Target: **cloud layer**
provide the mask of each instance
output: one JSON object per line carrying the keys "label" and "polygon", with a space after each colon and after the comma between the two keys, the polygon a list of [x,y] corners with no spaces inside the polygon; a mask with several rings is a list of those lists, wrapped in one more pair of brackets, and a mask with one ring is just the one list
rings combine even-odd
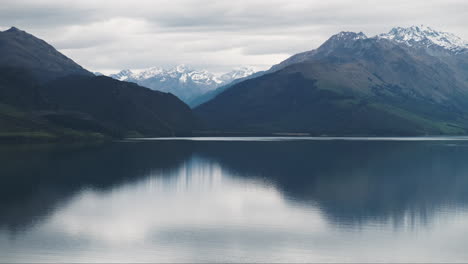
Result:
{"label": "cloud layer", "polygon": [[16,26],[44,39],[80,64],[91,70],[109,72],[125,68],[137,69],[153,66],[169,66],[183,63],[219,72],[241,65],[251,65],[263,70],[295,53],[316,48],[331,35],[341,31],[362,31],[368,35],[386,32],[394,26],[407,26],[417,24],[426,24],[436,29],[454,33],[468,40],[468,0],[415,0],[411,1],[391,0],[370,1],[360,0],[297,0],[293,1],[263,0],[218,1],[210,0],[102,0],[98,1],[92,0],[2,0],[0,7],[0,29]]}

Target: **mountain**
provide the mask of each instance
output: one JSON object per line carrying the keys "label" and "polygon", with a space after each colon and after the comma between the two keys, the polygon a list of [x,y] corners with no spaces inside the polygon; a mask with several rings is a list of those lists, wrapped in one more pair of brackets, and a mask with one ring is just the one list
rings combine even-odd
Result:
{"label": "mountain", "polygon": [[118,73],[108,76],[118,80],[133,82],[138,84],[158,91],[169,92],[175,95],[188,104],[197,97],[214,90],[218,87],[231,82],[236,79],[244,77],[253,73],[253,69],[249,67],[242,67],[231,71],[220,76],[218,76],[205,70],[195,70],[184,65],[180,65],[173,68],[167,69],[156,67],[149,68],[136,73],[130,70],[123,70]]}
{"label": "mountain", "polygon": [[104,76],[90,78],[81,76],[67,76],[48,83],[42,90],[50,102],[57,109],[72,112],[78,112],[88,114],[99,123],[117,136],[134,135],[172,136],[179,135],[189,135],[196,123],[190,108],[172,94],[151,90],[133,83],[120,81]]}
{"label": "mountain", "polygon": [[0,33],[0,75],[0,140],[77,140],[93,138],[137,136],[160,136],[189,135],[198,122],[189,107],[172,94],[152,90],[133,83],[120,81],[104,76],[95,76],[56,50],[44,41],[16,28],[12,28]]}
{"label": "mountain", "polygon": [[[109,75],[109,77],[122,81],[128,81],[136,78],[135,74],[130,70],[128,69],[124,69],[126,70],[122,70],[119,72],[118,73]],[[100,75],[96,74],[94,74],[98,76]]]}
{"label": "mountain", "polygon": [[248,76],[250,76],[255,73],[255,70],[251,67],[244,66],[232,70],[220,76],[219,79],[225,84],[232,82],[232,81],[244,78]]}
{"label": "mountain", "polygon": [[[297,54],[274,66],[259,77],[240,82],[230,87],[210,101],[197,107],[195,111],[213,130],[229,132],[282,133],[307,133],[315,135],[414,135],[439,134],[465,134],[468,129],[468,62],[465,50],[453,47],[459,44],[456,37],[447,41],[454,45],[435,46],[419,35],[409,35],[405,43],[382,35],[368,38],[364,33],[342,32],[331,37],[317,49]],[[387,33],[399,32],[398,27]],[[432,52],[433,48],[445,52]],[[427,32],[428,36],[435,32]]]}
{"label": "mountain", "polygon": [[450,33],[438,31],[423,25],[418,26],[412,26],[408,28],[397,27],[392,29],[390,32],[378,35],[377,37],[387,39],[413,47],[426,49],[429,53],[446,52],[457,54],[465,52],[468,50],[468,42],[467,42],[455,35]]}
{"label": "mountain", "polygon": [[248,71],[248,73],[244,73],[243,76],[245,77],[239,77],[241,78],[234,79],[230,82],[226,82],[228,83],[223,85],[215,89],[199,95],[191,99],[187,102],[190,107],[195,108],[200,105],[214,98],[232,86],[245,80],[246,80],[258,77],[266,73],[263,71],[256,72],[252,71]]}
{"label": "mountain", "polygon": [[[104,138],[107,131],[90,117],[84,114],[53,110],[53,106],[47,97],[42,91],[43,87],[37,79],[29,72],[23,69],[6,67],[0,67],[0,141],[44,141],[71,140],[100,139]],[[60,118],[69,122],[69,126],[63,126],[53,121],[58,118]]]}
{"label": "mountain", "polygon": [[165,92],[169,92],[175,95],[185,102],[196,95],[204,93],[213,89],[220,85],[223,81],[219,79],[213,74],[205,70],[194,70],[184,65],[180,65],[171,69],[167,69],[156,67],[146,69],[138,73],[135,73],[130,70],[123,70],[116,74],[109,76],[115,79],[133,82],[152,89]]}
{"label": "mountain", "polygon": [[361,32],[357,33],[351,32],[340,32],[329,39],[322,45],[317,49],[296,54],[278,64],[273,66],[267,71],[264,73],[271,73],[286,67],[293,64],[305,62],[317,59],[319,57],[326,57],[329,53],[333,51],[341,45],[346,46],[352,45],[356,40],[360,40],[367,39],[367,36]]}
{"label": "mountain", "polygon": [[59,52],[53,47],[44,41],[30,34],[15,27],[13,27],[0,33],[0,65],[4,67],[18,68],[22,68],[29,71],[35,78],[42,82],[65,76],[72,74],[77,75],[92,76],[93,74]]}
{"label": "mountain", "polygon": [[[306,61],[318,51],[314,50],[297,54],[280,63],[271,67],[269,70],[256,72],[237,79],[218,88],[212,91],[210,91],[195,98],[188,103],[193,108],[194,108],[214,98],[218,95],[232,86],[243,81],[259,77],[268,73],[272,73],[285,67],[292,64],[301,62]],[[367,38],[362,32],[356,37],[361,38]],[[342,34],[348,34],[345,32],[343,32],[334,37],[339,38],[343,37]]]}

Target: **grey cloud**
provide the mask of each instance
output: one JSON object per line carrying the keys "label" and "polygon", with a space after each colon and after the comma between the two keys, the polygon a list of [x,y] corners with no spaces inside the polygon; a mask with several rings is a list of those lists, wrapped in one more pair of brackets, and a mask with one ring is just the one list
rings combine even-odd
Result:
{"label": "grey cloud", "polygon": [[362,31],[368,35],[389,31],[393,26],[407,26],[415,24],[427,24],[437,29],[452,32],[468,40],[468,0],[385,0],[377,1],[355,0],[297,0],[293,1],[279,0],[249,0],[227,1],[203,0],[80,0],[2,0],[0,7],[0,27],[4,28],[15,25],[43,38],[84,66],[92,70],[134,68],[182,63],[217,71],[221,68],[246,64],[266,68],[295,53],[316,48],[331,35],[341,31]]}

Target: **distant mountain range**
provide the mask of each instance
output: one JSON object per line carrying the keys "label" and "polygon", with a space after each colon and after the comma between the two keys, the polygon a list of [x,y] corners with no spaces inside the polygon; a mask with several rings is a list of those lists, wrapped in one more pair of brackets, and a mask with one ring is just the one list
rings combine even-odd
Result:
{"label": "distant mountain range", "polygon": [[391,135],[466,134],[468,126],[468,46],[466,42],[450,33],[440,32],[424,26],[413,26],[408,28],[394,28],[388,33],[369,38],[364,33],[342,32],[333,36],[317,49],[297,54],[253,78],[248,78],[228,87],[213,99],[197,107],[194,112],[214,131],[265,133],[298,132],[316,135]]}
{"label": "distant mountain range", "polygon": [[159,136],[190,135],[197,122],[189,107],[172,94],[155,91],[128,82],[124,82],[103,76],[96,76],[59,52],[44,41],[14,27],[0,33],[0,140],[46,140],[50,141],[65,140],[100,139],[108,137],[119,138],[129,136]]}
{"label": "distant mountain range", "polygon": [[219,76],[205,70],[195,70],[184,65],[180,65],[173,68],[167,69],[159,67],[154,67],[142,70],[137,73],[130,70],[123,70],[117,73],[108,76],[121,81],[133,82],[152,89],[165,92],[169,92],[175,95],[185,102],[190,105],[194,101],[196,101],[199,96],[212,91],[219,87],[227,84],[236,79],[243,78],[252,74],[256,71],[251,67],[240,67]]}

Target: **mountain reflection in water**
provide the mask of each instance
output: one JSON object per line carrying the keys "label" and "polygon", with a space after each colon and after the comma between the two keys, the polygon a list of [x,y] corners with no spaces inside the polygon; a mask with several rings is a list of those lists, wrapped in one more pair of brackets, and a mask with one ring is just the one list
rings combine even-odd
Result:
{"label": "mountain reflection in water", "polygon": [[[0,226],[0,250],[7,253],[0,260],[9,262],[72,261],[151,261],[155,262],[258,261],[278,262],[331,261],[357,261],[402,260],[429,261],[446,260],[450,256],[452,261],[468,260],[468,255],[463,248],[468,228],[466,209],[468,197],[468,142],[302,141],[265,142],[167,141],[124,142],[92,146],[69,146],[1,147]],[[443,243],[450,240],[458,246],[450,245],[445,255]]]}

